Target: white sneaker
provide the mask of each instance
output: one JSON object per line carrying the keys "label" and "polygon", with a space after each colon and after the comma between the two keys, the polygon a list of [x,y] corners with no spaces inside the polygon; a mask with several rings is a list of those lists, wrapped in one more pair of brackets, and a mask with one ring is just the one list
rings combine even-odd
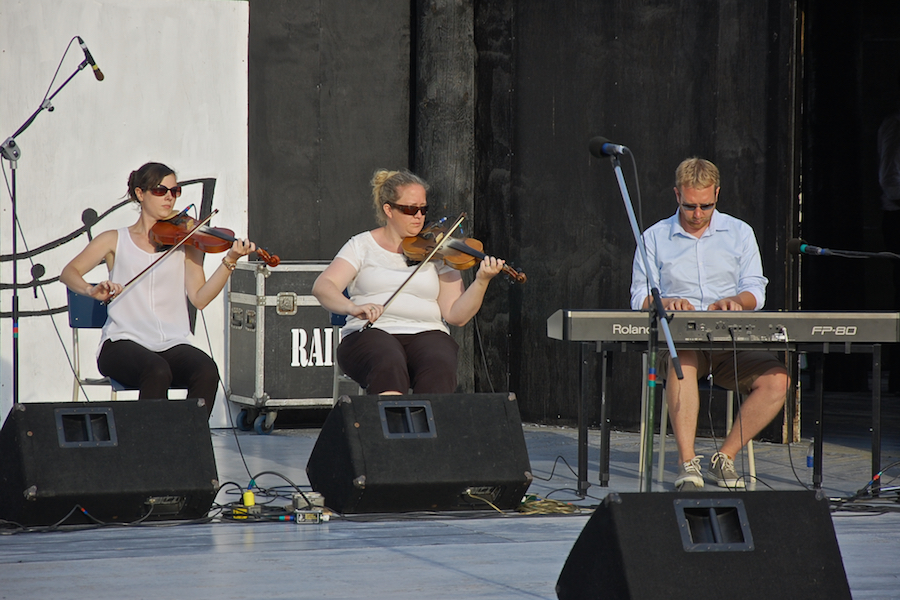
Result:
{"label": "white sneaker", "polygon": [[708,472],[711,477],[715,479],[718,486],[725,488],[745,488],[745,483],[742,477],[738,476],[735,469],[733,460],[725,454],[721,452],[717,452],[712,456]]}
{"label": "white sneaker", "polygon": [[675,486],[679,489],[686,483],[690,483],[699,488],[704,487],[704,482],[700,462],[703,456],[698,455],[689,461],[682,464],[679,474],[675,481]]}

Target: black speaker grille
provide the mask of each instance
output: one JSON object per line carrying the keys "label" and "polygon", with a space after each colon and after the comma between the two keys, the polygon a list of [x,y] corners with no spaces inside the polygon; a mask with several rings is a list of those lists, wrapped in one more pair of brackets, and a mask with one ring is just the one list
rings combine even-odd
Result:
{"label": "black speaker grille", "polygon": [[433,438],[437,436],[436,426],[430,401],[426,400],[418,401],[378,401],[378,408],[385,439]]}
{"label": "black speaker grille", "polygon": [[714,495],[707,498],[687,499],[676,498],[674,501],[675,513],[685,552],[719,552],[750,551],[754,549],[752,533],[743,499],[731,497],[718,499]]}
{"label": "black speaker grille", "polygon": [[80,408],[59,408],[54,410],[56,422],[60,448],[83,447],[101,447],[116,446],[118,442],[114,415],[111,407],[84,407]]}

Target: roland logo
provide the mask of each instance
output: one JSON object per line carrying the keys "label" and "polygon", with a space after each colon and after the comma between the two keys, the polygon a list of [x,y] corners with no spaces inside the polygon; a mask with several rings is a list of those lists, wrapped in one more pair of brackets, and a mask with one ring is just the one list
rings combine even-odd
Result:
{"label": "roland logo", "polygon": [[819,335],[824,336],[828,335],[841,336],[855,336],[857,333],[857,326],[813,326],[810,334],[814,336]]}
{"label": "roland logo", "polygon": [[612,326],[612,333],[615,335],[649,335],[649,326],[639,326],[628,324],[614,323]]}

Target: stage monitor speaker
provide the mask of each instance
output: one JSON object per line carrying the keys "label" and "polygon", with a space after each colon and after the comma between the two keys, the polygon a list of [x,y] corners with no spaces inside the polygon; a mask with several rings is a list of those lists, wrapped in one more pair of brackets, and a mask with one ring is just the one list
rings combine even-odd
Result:
{"label": "stage monitor speaker", "polygon": [[[132,522],[140,519],[159,520],[192,519],[205,517],[218,491],[217,474],[205,407],[200,400],[188,400],[153,400],[82,403],[18,403],[8,414],[0,433],[0,518],[26,526],[95,523],[94,519],[104,522]],[[90,517],[73,508],[80,506]]]}
{"label": "stage monitor speaker", "polygon": [[610,494],[595,511],[571,550],[555,588],[560,600],[599,599],[689,599],[726,598],[730,600],[769,598],[811,599],[851,599],[851,595],[831,518],[828,499],[808,491],[722,492]]}
{"label": "stage monitor speaker", "polygon": [[513,509],[519,505],[532,480],[531,470],[515,394],[494,393],[490,394],[428,394],[397,396],[342,396],[327,417],[308,461],[307,472],[312,488],[323,495],[326,506],[340,513],[404,512],[417,511]]}

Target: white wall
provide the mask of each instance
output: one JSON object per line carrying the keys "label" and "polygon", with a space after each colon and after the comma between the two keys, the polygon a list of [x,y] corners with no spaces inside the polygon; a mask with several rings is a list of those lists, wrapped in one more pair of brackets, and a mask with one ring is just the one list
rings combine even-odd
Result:
{"label": "white wall", "polygon": [[[182,180],[204,177],[217,177],[214,207],[221,210],[212,223],[247,235],[247,61],[248,3],[220,0],[0,0],[0,142],[13,134],[40,105],[71,37],[81,35],[106,78],[98,83],[89,68],[80,71],[52,102],[54,112],[42,111],[30,127],[16,139],[23,155],[17,162],[17,210],[21,231],[17,251],[39,247],[81,227],[81,212],[89,207],[101,214],[123,198],[129,172],[151,159],[172,166]],[[19,319],[19,402],[71,400],[73,378],[65,355],[72,350],[66,314]],[[12,404],[12,321],[6,317],[0,324],[0,411],[4,419]],[[225,294],[203,312],[212,344],[211,352],[225,378]],[[40,287],[37,300],[31,288],[19,291],[20,311],[42,310],[66,305],[64,285],[57,283]],[[84,236],[35,258],[47,271],[44,278],[56,277],[67,261],[84,247],[88,240]],[[0,196],[0,253],[12,253],[11,200],[4,180]],[[75,42],[65,57],[51,93],[74,72],[85,56]],[[134,223],[137,213],[129,207],[96,225],[96,232]],[[95,338],[83,345],[83,365],[95,373]],[[178,207],[201,202],[199,184],[183,195]],[[221,390],[211,424],[218,427],[226,422]],[[19,260],[19,284],[31,282],[31,263]],[[202,320],[198,314],[197,345],[210,352]],[[11,311],[12,292],[5,290],[0,297],[3,312]],[[11,263],[5,262],[0,273],[3,284],[12,283]],[[104,388],[88,388],[92,401],[109,397]],[[210,273],[219,263],[219,255],[210,255],[205,262]],[[3,160],[7,182],[10,177],[10,162]]]}

